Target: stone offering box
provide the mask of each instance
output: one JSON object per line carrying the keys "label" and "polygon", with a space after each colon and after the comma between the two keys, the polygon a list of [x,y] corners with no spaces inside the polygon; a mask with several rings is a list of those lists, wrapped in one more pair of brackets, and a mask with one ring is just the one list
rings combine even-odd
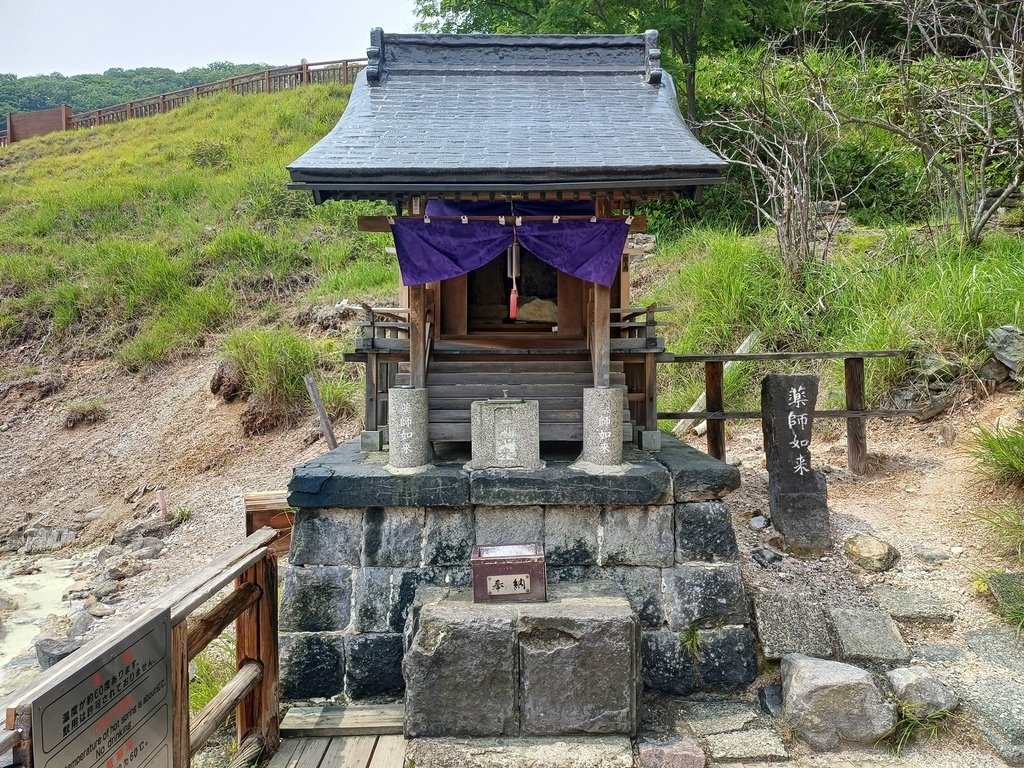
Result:
{"label": "stone offering box", "polygon": [[[566,584],[607,581],[620,587],[640,628],[641,676],[646,687],[682,695],[748,684],[757,672],[746,598],[729,511],[721,499],[739,485],[739,470],[665,435],[661,450],[654,454],[625,445],[622,465],[601,472],[574,467],[580,448],[546,446],[544,469],[467,469],[468,451],[435,445],[434,463],[416,471],[391,471],[387,452],[362,452],[354,441],[297,467],[289,486],[289,502],[296,510],[280,611],[281,691],[286,700],[339,697],[354,699],[401,694],[407,685],[401,666],[407,647],[403,636],[411,606],[428,587],[459,590],[472,597],[472,547],[540,542],[545,554],[548,598],[553,599]],[[516,603],[479,605],[515,617],[556,603]],[[700,653],[691,653],[693,632],[698,633]]]}
{"label": "stone offering box", "polygon": [[537,543],[493,545],[477,545],[473,547],[471,558],[474,603],[494,602],[545,602],[547,598],[546,581],[546,567],[543,546]]}

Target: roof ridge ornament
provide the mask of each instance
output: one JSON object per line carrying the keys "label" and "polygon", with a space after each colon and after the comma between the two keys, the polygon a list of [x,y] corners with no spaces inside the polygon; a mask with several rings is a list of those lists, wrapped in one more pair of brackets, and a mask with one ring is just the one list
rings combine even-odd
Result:
{"label": "roof ridge ornament", "polygon": [[650,84],[658,85],[662,82],[663,70],[661,67],[661,52],[658,46],[659,42],[659,31],[653,30],[648,30],[644,33],[645,45],[645,64],[646,82]]}
{"label": "roof ridge ornament", "polygon": [[367,82],[371,84],[378,84],[382,81],[383,73],[383,67],[385,55],[384,46],[384,33],[382,27],[376,27],[371,30],[371,44],[367,51],[367,59],[366,74]]}

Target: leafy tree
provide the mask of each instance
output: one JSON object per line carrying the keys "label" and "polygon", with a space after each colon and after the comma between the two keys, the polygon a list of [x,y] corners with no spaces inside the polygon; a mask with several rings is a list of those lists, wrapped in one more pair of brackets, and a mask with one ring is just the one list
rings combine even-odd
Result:
{"label": "leafy tree", "polygon": [[687,116],[692,121],[697,120],[696,75],[700,55],[757,41],[767,34],[777,34],[792,28],[801,3],[788,0],[416,0],[416,11],[421,20],[419,27],[425,31],[466,33],[479,32],[519,34],[536,33],[635,33],[650,29],[659,29],[666,52],[681,65],[685,86]]}

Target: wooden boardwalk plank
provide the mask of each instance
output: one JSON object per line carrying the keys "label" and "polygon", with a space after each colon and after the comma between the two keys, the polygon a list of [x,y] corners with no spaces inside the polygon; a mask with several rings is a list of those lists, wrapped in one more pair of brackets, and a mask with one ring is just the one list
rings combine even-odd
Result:
{"label": "wooden boardwalk plank", "polygon": [[269,763],[267,768],[288,768],[294,765],[294,759],[297,753],[301,750],[302,742],[298,739],[287,739],[282,741],[280,747]]}
{"label": "wooden boardwalk plank", "polygon": [[327,737],[317,737],[303,740],[301,753],[298,758],[295,764],[295,768],[320,768],[326,752],[330,744],[331,739]]}
{"label": "wooden boardwalk plank", "polygon": [[378,738],[377,744],[368,768],[403,768],[405,760],[406,748],[406,742],[403,736],[393,735],[386,735]]}
{"label": "wooden boardwalk plank", "polygon": [[370,763],[378,737],[369,736],[360,736],[338,737],[332,738],[321,764],[321,768],[367,768]]}
{"label": "wooden boardwalk plank", "polygon": [[281,727],[282,735],[290,737],[305,736],[310,737],[402,734],[404,730],[405,705],[400,703],[391,705],[336,707],[292,707],[282,722]]}

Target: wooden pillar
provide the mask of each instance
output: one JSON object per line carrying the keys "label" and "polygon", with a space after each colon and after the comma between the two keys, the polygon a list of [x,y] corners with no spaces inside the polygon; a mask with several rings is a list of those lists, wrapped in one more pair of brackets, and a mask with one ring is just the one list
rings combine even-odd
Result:
{"label": "wooden pillar", "polygon": [[[724,394],[723,390],[724,374],[724,367],[722,361],[710,361],[705,363],[706,408],[710,412],[719,412],[724,411]],[[709,455],[724,462],[726,456],[725,443],[725,421],[720,419],[712,419],[708,418],[707,441]]]}
{"label": "wooden pillar", "polygon": [[[610,288],[594,283],[593,298],[594,309],[592,329],[591,348],[595,387],[608,387],[610,383]],[[595,212],[598,217],[609,217],[611,213],[610,201],[606,196],[602,196],[595,202]]]}
{"label": "wooden pillar", "polygon": [[183,620],[171,629],[171,678],[172,712],[171,739],[173,768],[188,768],[190,761],[189,661],[188,656],[188,622]]}
{"label": "wooden pillar", "polygon": [[650,431],[658,430],[657,417],[657,376],[655,355],[649,353],[644,356],[644,363],[645,415],[644,419],[645,423],[644,429]]}
{"label": "wooden pillar", "polygon": [[410,383],[412,387],[419,388],[424,387],[426,370],[425,361],[425,285],[409,286],[409,302],[410,312],[409,316],[410,332],[409,346],[410,354]]}
{"label": "wooden pillar", "polygon": [[608,387],[610,383],[610,288],[594,284],[594,307],[593,334],[591,344],[591,348],[594,376],[594,387]]}
{"label": "wooden pillar", "polygon": [[365,405],[364,428],[368,431],[374,431],[378,429],[378,383],[379,367],[376,353],[369,352],[367,358],[365,376]]}
{"label": "wooden pillar", "polygon": [[[867,469],[867,449],[865,420],[862,416],[846,419],[847,432],[848,468],[855,474],[865,474]],[[844,378],[847,410],[863,410],[865,405],[864,357],[852,357],[844,359]]]}

